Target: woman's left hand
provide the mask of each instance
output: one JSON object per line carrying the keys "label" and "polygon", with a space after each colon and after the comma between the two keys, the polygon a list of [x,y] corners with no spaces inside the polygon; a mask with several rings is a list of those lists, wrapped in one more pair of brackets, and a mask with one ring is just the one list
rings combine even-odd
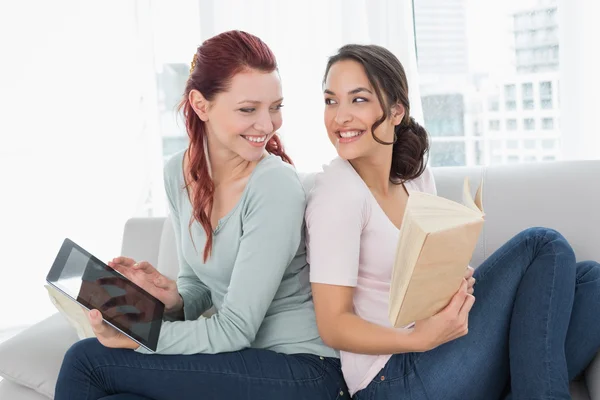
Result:
{"label": "woman's left hand", "polygon": [[106,347],[111,348],[137,349],[139,346],[136,342],[131,339],[103,321],[101,313],[97,310],[92,310],[87,313],[88,319],[95,334],[100,343]]}
{"label": "woman's left hand", "polygon": [[467,281],[468,284],[467,293],[472,295],[474,292],[474,286],[476,281],[474,277],[473,278],[474,270],[471,266],[468,266],[464,277]]}

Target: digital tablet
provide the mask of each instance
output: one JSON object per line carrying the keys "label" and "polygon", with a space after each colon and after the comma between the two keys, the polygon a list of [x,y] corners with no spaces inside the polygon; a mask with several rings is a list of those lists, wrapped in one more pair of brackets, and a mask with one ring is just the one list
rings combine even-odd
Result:
{"label": "digital tablet", "polygon": [[148,350],[155,352],[158,340],[164,312],[164,304],[146,291],[92,255],[74,242],[67,238],[65,239],[49,272],[46,279],[48,283],[88,310],[96,309],[102,313],[103,320]]}

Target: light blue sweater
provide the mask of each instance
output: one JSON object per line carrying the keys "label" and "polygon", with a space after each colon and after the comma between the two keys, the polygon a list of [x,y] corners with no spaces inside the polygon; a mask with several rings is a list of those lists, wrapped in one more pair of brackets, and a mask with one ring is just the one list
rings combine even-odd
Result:
{"label": "light blue sweater", "polygon": [[[270,155],[261,160],[254,170],[238,203],[218,224],[214,232],[212,254],[205,264],[202,260],[206,237],[202,226],[195,221],[191,227],[193,242],[189,232],[189,222],[192,215],[192,206],[184,187],[183,170],[183,151],[168,161],[164,169],[165,186],[175,230],[180,270],[177,282],[184,304],[185,321],[163,322],[157,352],[163,354],[184,354],[229,352],[249,347],[268,349],[284,353],[308,353],[337,358],[337,352],[323,344],[318,333],[309,280],[309,267],[306,260],[304,236],[304,216],[306,201],[304,190],[295,170],[276,156]],[[200,315],[214,304],[218,312],[208,319]],[[139,352],[148,352],[140,347]]]}

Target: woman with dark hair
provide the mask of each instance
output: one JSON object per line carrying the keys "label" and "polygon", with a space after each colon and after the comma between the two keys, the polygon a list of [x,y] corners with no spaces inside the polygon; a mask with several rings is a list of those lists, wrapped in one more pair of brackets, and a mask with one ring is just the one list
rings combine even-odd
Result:
{"label": "woman with dark hair", "polygon": [[427,132],[410,115],[406,74],[398,59],[386,49],[372,45],[346,45],[328,61],[323,84],[325,101],[324,120],[329,137],[339,155],[316,178],[306,211],[308,255],[318,329],[325,343],[341,351],[342,369],[351,394],[357,399],[470,399],[569,399],[569,382],[587,366],[600,347],[600,324],[595,314],[600,302],[600,265],[595,262],[576,262],[573,250],[563,236],[550,229],[532,228],[517,234],[474,271],[469,266],[461,287],[446,307],[438,314],[400,329],[393,329],[387,317],[391,274],[405,208],[411,191],[437,192],[433,176],[426,164],[428,145]]}
{"label": "woman with dark hair", "polygon": [[[80,341],[72,346],[65,356],[56,387],[56,400],[129,399],[332,399],[348,397],[336,352],[323,343],[317,331],[305,252],[303,221],[306,201],[303,187],[275,132],[281,127],[282,88],[274,54],[260,39],[245,32],[229,31],[205,41],[195,54],[181,105],[190,141],[189,148],[173,157],[165,166],[164,179],[176,238],[180,270],[177,281],[169,280],[148,263],[119,256],[109,264],[162,301],[170,318],[163,323],[156,353],[149,355],[133,341],[103,323],[98,310],[91,310],[89,317],[97,338]],[[202,316],[213,305],[217,312],[209,318]]]}

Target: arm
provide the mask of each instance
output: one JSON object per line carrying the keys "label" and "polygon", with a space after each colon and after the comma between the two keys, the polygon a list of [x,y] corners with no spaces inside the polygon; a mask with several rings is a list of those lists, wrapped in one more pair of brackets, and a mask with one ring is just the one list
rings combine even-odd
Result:
{"label": "arm", "polygon": [[294,171],[287,168],[277,168],[256,176],[248,194],[248,202],[243,212],[243,232],[228,289],[225,299],[218,313],[209,318],[199,317],[196,321],[173,322],[165,322],[162,328],[157,353],[170,354],[220,353],[239,350],[250,346],[254,339],[273,300],[281,282],[285,271],[297,252],[300,244],[305,203],[304,191]]}
{"label": "arm", "polygon": [[[168,168],[165,168],[164,179],[164,183],[169,205],[170,215],[174,230],[180,269],[177,280],[177,287],[182,299],[178,307],[171,310],[166,310],[166,317],[170,320],[195,320],[212,306],[212,302],[210,290],[198,277],[186,261],[182,250],[181,239],[182,228],[178,210],[178,203],[175,199],[180,197],[174,195],[174,190],[181,190],[177,185],[172,183]],[[177,173],[181,173],[179,169],[176,169]]]}
{"label": "arm", "polygon": [[410,331],[390,328],[371,323],[357,316],[353,309],[353,293],[357,282],[362,231],[364,224],[368,218],[369,211],[364,198],[355,187],[342,176],[331,176],[332,180],[323,175],[317,182],[309,199],[306,215],[308,245],[314,301],[319,333],[326,344],[337,349],[356,353],[371,354],[388,354],[415,351],[418,347]]}
{"label": "arm", "polygon": [[362,354],[389,354],[418,351],[421,349],[419,344],[410,330],[400,330],[381,326],[367,321],[354,314],[352,302],[354,288],[327,284],[312,283],[313,296],[319,332],[324,342],[329,346],[339,350]]}

